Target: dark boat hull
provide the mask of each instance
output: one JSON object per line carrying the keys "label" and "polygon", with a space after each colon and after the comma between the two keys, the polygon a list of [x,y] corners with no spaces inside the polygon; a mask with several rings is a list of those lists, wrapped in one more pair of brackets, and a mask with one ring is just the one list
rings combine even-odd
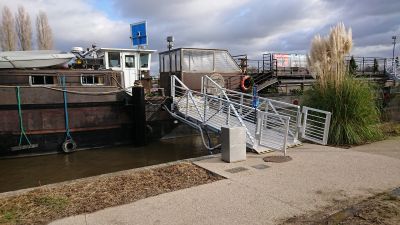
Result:
{"label": "dark boat hull", "polygon": [[[66,138],[65,117],[63,105],[57,104],[46,104],[44,105],[22,105],[22,114],[26,135],[30,142],[39,147],[17,150],[12,150],[18,146],[21,133],[19,126],[18,110],[15,105],[6,105],[0,106],[0,122],[1,126],[0,137],[0,155],[34,154],[38,154],[46,152],[62,152],[61,146],[64,142]],[[130,117],[131,107],[120,102],[89,103],[69,104],[68,109],[70,133],[78,148],[89,148],[114,145],[119,144],[127,144],[131,143],[132,137],[132,118]],[[22,141],[22,145],[28,145],[27,141],[23,136]]]}

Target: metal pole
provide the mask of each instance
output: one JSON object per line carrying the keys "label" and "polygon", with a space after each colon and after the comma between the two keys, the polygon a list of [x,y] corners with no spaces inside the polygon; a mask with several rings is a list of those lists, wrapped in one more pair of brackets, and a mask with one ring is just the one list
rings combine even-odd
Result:
{"label": "metal pole", "polygon": [[395,50],[396,40],[396,36],[392,36],[393,42],[393,49],[392,62],[392,66],[394,74],[395,79],[396,78],[396,74],[397,70],[395,60]]}
{"label": "metal pole", "polygon": [[168,45],[167,45],[169,53],[169,75],[171,78],[172,63],[172,59],[171,50],[173,46],[174,38],[173,36],[168,36],[167,39]]}
{"label": "metal pole", "polygon": [[169,76],[171,77],[172,64],[171,60],[172,58],[171,53],[171,49],[172,47],[169,43],[168,47],[169,51]]}
{"label": "metal pole", "polygon": [[392,61],[392,65],[394,63],[395,51],[396,40],[396,36],[392,36],[393,42],[393,50]]}

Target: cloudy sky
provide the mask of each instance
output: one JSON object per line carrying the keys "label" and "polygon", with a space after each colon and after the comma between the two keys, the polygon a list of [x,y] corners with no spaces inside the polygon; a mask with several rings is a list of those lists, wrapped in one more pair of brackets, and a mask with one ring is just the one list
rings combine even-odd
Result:
{"label": "cloudy sky", "polygon": [[[392,0],[275,0],[171,0],[167,1],[157,0],[70,0],[66,1],[52,0],[0,0],[0,7],[6,5],[15,13],[19,5],[24,6],[30,14],[33,22],[39,10],[47,12],[54,36],[56,49],[67,50],[74,46],[88,47],[92,43],[96,43],[102,47],[130,47],[129,32],[129,24],[146,19],[148,24],[150,48],[160,51],[166,50],[166,37],[170,35],[175,36],[175,47],[191,47],[224,48],[229,50],[233,54],[247,54],[254,58],[259,58],[263,52],[291,52],[306,53],[310,45],[310,41],[315,34],[327,34],[330,27],[338,22],[343,21],[345,25],[352,28],[354,44],[353,54],[359,56],[391,57],[393,44],[391,37],[395,35],[400,36],[400,0]],[[397,47],[397,56],[400,51]]]}

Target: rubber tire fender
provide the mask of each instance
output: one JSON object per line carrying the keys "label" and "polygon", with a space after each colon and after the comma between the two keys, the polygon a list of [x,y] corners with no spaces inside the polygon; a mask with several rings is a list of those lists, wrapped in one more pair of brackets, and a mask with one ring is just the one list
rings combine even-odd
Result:
{"label": "rubber tire fender", "polygon": [[77,144],[76,146],[76,142],[71,139],[69,140],[67,140],[63,142],[62,146],[61,146],[64,153],[70,153],[76,150]]}

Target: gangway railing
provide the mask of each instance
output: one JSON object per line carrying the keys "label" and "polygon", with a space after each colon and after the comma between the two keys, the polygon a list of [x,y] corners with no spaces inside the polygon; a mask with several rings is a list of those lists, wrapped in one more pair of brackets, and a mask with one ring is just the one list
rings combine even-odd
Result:
{"label": "gangway railing", "polygon": [[195,91],[190,89],[181,81],[175,76],[171,76],[171,93],[172,101],[170,113],[184,122],[195,127],[206,127],[214,131],[219,132],[222,126],[240,126],[245,127],[246,133],[246,142],[248,147],[259,153],[271,150],[277,150],[286,153],[287,147],[293,146],[301,143],[298,139],[301,132],[301,138],[317,143],[326,145],[328,138],[331,117],[331,113],[326,111],[303,106],[302,112],[300,106],[292,104],[261,97],[255,97],[251,95],[222,88],[218,83],[207,76],[202,77],[201,91]]}
{"label": "gangway railing", "polygon": [[[256,101],[252,95],[245,93],[223,88],[215,84],[215,82],[209,77],[206,74],[202,79],[202,93],[214,93],[218,94],[225,93],[227,97],[231,101],[237,103],[237,110],[240,115],[255,120],[256,114],[254,109],[261,111],[278,115],[282,116],[286,116],[290,118],[289,127],[289,136],[288,138],[289,146],[300,144],[299,139],[299,133],[302,120],[301,115],[301,111],[300,106],[263,97],[257,97]],[[257,104],[253,104],[255,100]]]}
{"label": "gangway railing", "polygon": [[[221,92],[210,94],[191,90],[175,76],[171,76],[171,96],[173,100],[171,107],[171,112],[179,115],[183,122],[190,124],[196,123],[218,132],[220,131],[222,126],[240,126],[245,127],[246,133],[246,140],[247,146],[259,153],[271,150],[277,150],[286,153],[290,117],[263,111],[232,101],[222,88],[218,87]],[[239,113],[238,109],[247,112],[252,113]],[[210,79],[209,82],[214,82],[214,85],[219,85]]]}

